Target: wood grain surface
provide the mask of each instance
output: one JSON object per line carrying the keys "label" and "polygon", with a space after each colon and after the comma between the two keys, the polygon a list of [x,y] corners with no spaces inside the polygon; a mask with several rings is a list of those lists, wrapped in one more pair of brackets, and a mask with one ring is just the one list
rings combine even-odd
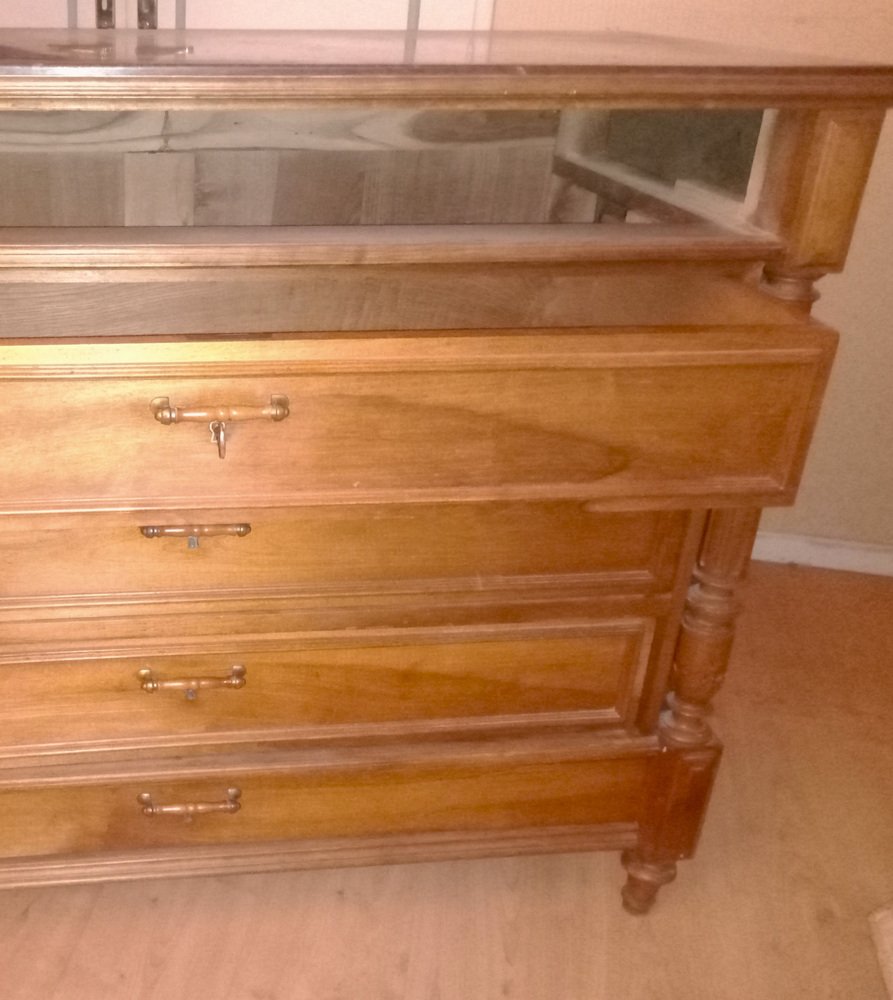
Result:
{"label": "wood grain surface", "polygon": [[[305,644],[277,649],[253,648],[250,639],[226,652],[172,656],[163,651],[128,657],[85,656],[3,664],[10,694],[0,709],[0,752],[11,757],[74,749],[100,740],[105,748],[206,743],[213,740],[364,738],[495,728],[550,725],[603,726],[633,723],[652,654],[653,621],[630,617],[591,623],[506,625],[418,630],[371,630],[369,635],[320,634]],[[141,671],[160,682],[194,678],[221,679],[229,676],[235,663],[244,671],[244,687],[199,689],[191,699],[184,690],[143,691]]]}
{"label": "wood grain surface", "polygon": [[[422,337],[265,342],[121,345],[109,354],[103,346],[0,346],[4,422],[12,433],[0,454],[3,509],[26,511],[207,507],[391,501],[530,499],[636,500],[681,497],[703,504],[740,495],[784,502],[796,485],[833,349],[834,335],[818,327],[704,330],[474,335],[427,341]],[[205,423],[161,424],[152,415],[152,401],[166,397],[177,407],[263,406],[280,393],[289,399],[293,414],[283,421],[232,422],[227,429],[227,458],[221,462]],[[53,462],[45,464],[34,449],[34,436],[53,443]]]}
{"label": "wood grain surface", "polygon": [[866,918],[893,897],[889,833],[893,820],[886,775],[893,774],[886,707],[893,695],[887,663],[893,654],[889,613],[893,584],[883,578],[755,563],[717,722],[729,744],[697,856],[644,922],[628,916],[616,904],[622,872],[614,854],[581,854],[335,870],[7,891],[0,909],[0,947],[10,1000],[117,1000],[124,994],[139,1000],[186,1000],[201,993],[225,999],[310,1000],[363,993],[412,1000],[438,995],[446,1000],[561,997],[578,1000],[685,995],[698,1000],[805,1000],[834,995],[887,1000]]}

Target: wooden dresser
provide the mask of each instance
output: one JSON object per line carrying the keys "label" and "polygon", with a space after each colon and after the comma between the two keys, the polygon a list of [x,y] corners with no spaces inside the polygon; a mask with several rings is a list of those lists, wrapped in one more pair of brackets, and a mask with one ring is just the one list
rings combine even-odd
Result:
{"label": "wooden dresser", "polygon": [[815,278],[842,267],[885,106],[893,97],[893,69],[792,61],[630,36],[443,35],[11,30],[0,34],[0,669],[0,884],[21,885],[555,851],[623,850],[626,908],[642,913],[695,847],[721,749],[705,718],[728,659],[737,599],[762,505],[792,503],[834,351],[835,333],[808,318]]}

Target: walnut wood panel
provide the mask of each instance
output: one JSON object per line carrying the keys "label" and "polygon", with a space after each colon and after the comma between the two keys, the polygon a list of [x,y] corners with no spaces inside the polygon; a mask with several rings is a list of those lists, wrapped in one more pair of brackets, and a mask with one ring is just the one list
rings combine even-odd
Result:
{"label": "walnut wood panel", "polygon": [[695,749],[680,750],[671,746],[663,746],[660,754],[656,755],[650,775],[645,808],[639,827],[639,839],[636,847],[624,851],[622,861],[629,875],[622,892],[624,907],[634,915],[644,914],[651,908],[661,887],[676,877],[676,861],[692,856],[699,836],[721,753],[721,746],[714,742]]}
{"label": "walnut wood panel", "polygon": [[640,823],[640,837],[637,854],[650,863],[682,860],[694,854],[723,748],[716,740],[699,748],[686,748],[670,747],[655,756],[650,778],[651,783],[647,795],[647,806]]}
{"label": "walnut wood panel", "polygon": [[[441,593],[513,589],[520,592],[549,583],[606,591],[658,592],[670,588],[687,521],[684,513],[593,513],[577,502],[556,503],[424,504],[176,511],[15,517],[0,519],[0,559],[4,566],[0,604],[66,604],[72,611],[80,603],[151,603],[193,600],[284,599],[310,595]],[[201,535],[202,526],[248,525],[250,532]],[[178,533],[167,537],[146,537],[142,527],[171,527]]]}
{"label": "walnut wood panel", "polygon": [[[218,743],[231,739],[285,739],[423,734],[524,725],[615,725],[632,722],[650,656],[653,622],[630,618],[589,624],[468,627],[431,630],[379,630],[318,637],[309,647],[257,649],[249,642],[210,654],[168,655],[162,642],[158,652],[136,657],[74,657],[3,664],[7,694],[0,706],[0,754],[27,755],[88,748]],[[241,687],[223,686],[238,666]],[[149,677],[160,689],[143,690]],[[164,688],[179,680],[182,687]]]}
{"label": "walnut wood panel", "polygon": [[[791,311],[769,296],[756,296],[737,276],[728,278],[721,272],[736,265],[602,265],[438,265],[267,268],[233,269],[154,269],[80,272],[0,270],[0,335],[11,337],[79,337],[135,335],[236,333],[309,331],[456,329],[483,328],[663,325],[740,323],[743,314],[754,324],[786,324],[797,319]],[[141,309],[128,308],[138,295]]]}
{"label": "walnut wood panel", "polygon": [[[157,847],[452,831],[503,831],[514,828],[633,822],[641,809],[642,784],[648,768],[647,758],[629,755],[610,759],[501,759],[492,749],[454,762],[447,751],[438,759],[322,768],[280,769],[270,772],[238,768],[185,778],[147,775],[81,784],[73,779],[54,785],[50,778],[31,787],[11,786],[0,790],[0,853],[9,858]],[[212,812],[187,822],[182,816],[145,816],[136,797],[147,792],[159,804],[213,803],[225,800],[228,787],[241,790],[240,810],[234,813]]]}
{"label": "walnut wood panel", "polygon": [[[103,347],[0,347],[3,421],[8,430],[0,454],[3,509],[21,511],[137,507],[144,508],[392,500],[453,500],[574,497],[597,501],[685,497],[698,504],[738,496],[785,502],[795,487],[833,348],[834,336],[819,327],[732,331],[591,332],[440,338],[285,340],[274,343],[120,345],[110,356]],[[224,462],[201,424],[164,426],[153,418],[152,399],[168,397],[174,407],[264,406],[274,394],[289,397],[292,416],[277,423],[257,420],[230,424]]]}

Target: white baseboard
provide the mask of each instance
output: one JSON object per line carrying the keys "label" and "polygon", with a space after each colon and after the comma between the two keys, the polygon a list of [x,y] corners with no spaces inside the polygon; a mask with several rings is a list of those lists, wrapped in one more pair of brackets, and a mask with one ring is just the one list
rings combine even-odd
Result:
{"label": "white baseboard", "polygon": [[877,575],[893,576],[893,546],[887,546],[845,541],[819,537],[769,532],[758,532],[752,558],[765,561],[790,563]]}

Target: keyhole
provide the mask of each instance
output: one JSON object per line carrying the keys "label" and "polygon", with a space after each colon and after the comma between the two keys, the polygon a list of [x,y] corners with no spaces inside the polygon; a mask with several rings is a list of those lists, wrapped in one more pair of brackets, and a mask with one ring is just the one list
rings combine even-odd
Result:
{"label": "keyhole", "polygon": [[215,420],[210,422],[209,426],[212,442],[217,444],[218,450],[218,457],[224,460],[226,453],[226,425],[225,421]]}

